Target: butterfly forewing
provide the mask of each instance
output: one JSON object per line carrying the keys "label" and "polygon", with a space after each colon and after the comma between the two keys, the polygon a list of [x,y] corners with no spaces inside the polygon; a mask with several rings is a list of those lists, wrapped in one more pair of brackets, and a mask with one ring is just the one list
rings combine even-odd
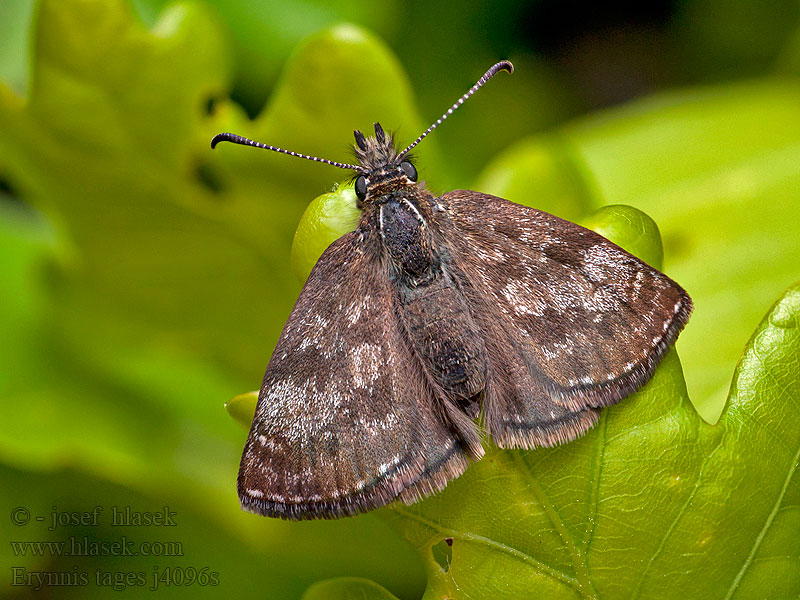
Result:
{"label": "butterfly forewing", "polygon": [[328,248],[313,270],[280,336],[267,370],[239,472],[238,489],[243,507],[256,513],[287,518],[324,518],[355,514],[401,498],[411,502],[441,488],[464,470],[469,462],[460,445],[447,428],[419,366],[398,329],[391,283],[374,261],[381,260],[375,241],[362,232],[350,232]]}
{"label": "butterfly forewing", "polygon": [[453,191],[439,199],[449,217],[441,223],[473,311],[481,322],[492,368],[486,388],[484,407],[487,428],[500,445],[529,447],[567,441],[589,428],[596,420],[595,408],[616,403],[647,380],[686,322],[693,307],[689,296],[674,281],[594,232],[554,216],[492,196],[469,191]]}

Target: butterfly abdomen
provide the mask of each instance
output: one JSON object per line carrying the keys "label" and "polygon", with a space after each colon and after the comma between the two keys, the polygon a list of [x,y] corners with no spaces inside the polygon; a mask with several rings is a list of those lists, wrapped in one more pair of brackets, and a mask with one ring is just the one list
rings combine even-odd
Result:
{"label": "butterfly abdomen", "polygon": [[482,391],[486,381],[486,352],[481,334],[468,309],[465,300],[446,272],[440,270],[438,276],[425,286],[413,288],[398,288],[400,310],[410,341],[428,374],[443,388],[452,395],[462,399],[469,399]]}

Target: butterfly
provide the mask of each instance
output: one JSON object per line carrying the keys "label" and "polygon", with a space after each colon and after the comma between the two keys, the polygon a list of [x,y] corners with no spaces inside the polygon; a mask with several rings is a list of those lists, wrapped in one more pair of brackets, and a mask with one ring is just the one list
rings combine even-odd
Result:
{"label": "butterfly", "polygon": [[332,243],[317,261],[282,331],[267,368],[239,470],[238,493],[243,509],[262,515],[292,519],[331,518],[353,515],[399,500],[410,504],[438,491],[484,455],[482,440],[487,432],[501,449],[548,447],[575,439],[596,424],[601,408],[617,403],[646,383],[689,319],[693,306],[689,296],[675,281],[596,233],[552,215],[486,194],[459,189],[436,197],[420,182],[409,152],[480,87],[500,71],[514,72],[510,61],[494,64],[449,110],[408,147],[398,151],[393,138],[376,122],[373,137],[355,131],[356,164],[346,164],[293,152],[225,132],[214,137],[211,148],[224,141],[272,150],[354,171],[357,203],[361,213],[357,228]]}

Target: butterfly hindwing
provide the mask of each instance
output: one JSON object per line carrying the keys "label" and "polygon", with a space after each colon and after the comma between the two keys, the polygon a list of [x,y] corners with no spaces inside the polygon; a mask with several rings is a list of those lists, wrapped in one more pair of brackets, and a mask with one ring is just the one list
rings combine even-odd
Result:
{"label": "butterfly hindwing", "polygon": [[469,461],[448,426],[418,364],[397,325],[392,285],[376,265],[379,255],[368,235],[355,231],[337,240],[327,249],[314,268],[282,332],[266,372],[251,430],[243,453],[238,482],[239,495],[244,508],[260,514],[288,518],[327,518],[350,515],[383,505],[398,497],[411,502],[439,489],[465,469]]}
{"label": "butterfly hindwing", "polygon": [[594,232],[554,216],[492,196],[469,191],[453,191],[438,199],[449,218],[442,220],[441,227],[472,310],[483,331],[490,365],[484,399],[485,424],[497,443],[505,447],[531,447],[569,441],[596,423],[596,409],[618,402],[648,380],[689,317],[693,305],[687,293],[671,279]]}

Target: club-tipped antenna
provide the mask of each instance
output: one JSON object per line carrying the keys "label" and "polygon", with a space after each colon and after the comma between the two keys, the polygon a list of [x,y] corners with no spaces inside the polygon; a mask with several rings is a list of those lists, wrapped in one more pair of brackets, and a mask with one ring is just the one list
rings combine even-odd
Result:
{"label": "club-tipped antenna", "polygon": [[398,159],[403,157],[422,141],[425,137],[445,120],[450,115],[458,108],[472,95],[500,71],[506,71],[512,74],[514,69],[512,62],[505,60],[495,64],[462,96],[435,122],[412,143],[398,154]]}
{"label": "club-tipped antenna", "polygon": [[211,147],[213,150],[219,142],[225,141],[237,144],[251,146],[270,150],[289,155],[327,164],[344,169],[354,170],[361,173],[366,171],[362,166],[343,163],[291,151],[274,146],[262,143],[231,133],[221,133],[214,136],[211,142]]}

